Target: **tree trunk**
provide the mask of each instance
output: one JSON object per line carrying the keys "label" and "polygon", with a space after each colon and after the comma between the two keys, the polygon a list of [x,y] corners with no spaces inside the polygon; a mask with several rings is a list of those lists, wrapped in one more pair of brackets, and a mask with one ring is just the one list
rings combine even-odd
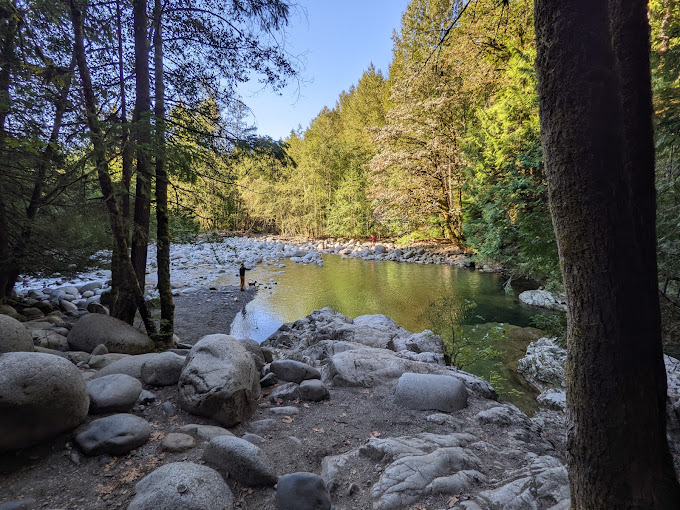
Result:
{"label": "tree trunk", "polygon": [[140,286],[144,289],[150,218],[151,178],[150,150],[151,146],[149,64],[149,47],[147,35],[148,16],[146,10],[147,0],[133,0],[134,16],[136,93],[136,99],[134,117],[136,140],[137,173],[131,258]]}
{"label": "tree trunk", "polygon": [[[96,103],[85,53],[83,27],[83,16],[78,0],[68,0],[69,9],[74,33],[74,56],[76,60],[81,80],[86,109],[87,121],[91,136],[95,157],[95,161],[98,178],[106,207],[108,211],[114,239],[120,253],[128,254],[128,247],[127,236],[121,218],[120,210],[116,201],[113,185],[109,174],[108,163],[104,138],[98,121]],[[156,333],[154,324],[144,299],[144,295],[138,282],[130,259],[126,256],[122,260],[122,266],[126,279],[126,284],[132,291],[133,295],[146,329],[147,334],[151,337],[155,337]]]}
{"label": "tree trunk", "polygon": [[[118,55],[118,67],[120,86],[121,112],[120,116],[121,128],[121,152],[122,166],[121,187],[118,194],[121,211],[121,219],[126,236],[129,243],[130,213],[130,188],[132,173],[133,147],[129,140],[130,129],[127,119],[127,106],[123,60],[123,48],[122,11],[121,0],[116,1],[117,23]],[[132,289],[124,288],[126,280],[123,267],[125,258],[129,257],[129,253],[119,254],[116,242],[114,243],[112,253],[111,314],[115,317],[132,324],[137,309],[133,295]]]}
{"label": "tree trunk", "polygon": [[546,164],[551,207],[568,301],[567,365],[568,445],[572,509],[680,509],[680,489],[666,439],[666,380],[662,354],[656,268],[654,171],[649,63],[649,32],[644,1],[591,2],[587,1],[536,0],[537,67],[543,148]]}
{"label": "tree trunk", "polygon": [[158,287],[160,295],[161,313],[159,342],[166,346],[172,345],[174,327],[174,304],[171,287],[170,276],[170,237],[168,207],[168,180],[165,157],[165,121],[163,51],[162,26],[162,9],[160,0],[155,0],[154,16],[155,20],[154,40],[155,94],[156,138],[155,142],[156,156],[156,194]]}
{"label": "tree trunk", "polygon": [[[6,171],[4,160],[11,154],[6,145],[7,134],[5,128],[5,123],[10,107],[10,96],[9,89],[11,74],[10,68],[15,59],[14,51],[17,28],[17,22],[16,17],[10,16],[6,23],[2,32],[2,69],[0,69],[0,149],[4,155],[0,163],[0,173]],[[14,286],[16,277],[11,254],[9,227],[9,220],[3,195],[4,190],[0,190],[0,299],[10,295]]]}

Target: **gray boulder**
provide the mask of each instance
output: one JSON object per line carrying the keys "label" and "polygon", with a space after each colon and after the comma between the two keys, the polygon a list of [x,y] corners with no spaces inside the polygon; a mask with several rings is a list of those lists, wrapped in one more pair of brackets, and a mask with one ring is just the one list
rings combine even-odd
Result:
{"label": "gray boulder", "polygon": [[183,433],[171,432],[166,435],[161,444],[162,449],[172,452],[182,452],[192,448],[196,445],[196,441],[194,437],[188,434]]}
{"label": "gray boulder", "polygon": [[286,401],[291,401],[300,398],[300,387],[298,384],[291,382],[282,384],[277,387],[270,393],[269,398],[270,401],[275,402],[279,400]]}
{"label": "gray boulder", "polygon": [[0,354],[0,451],[14,450],[26,447],[57,436],[74,428],[82,422],[87,415],[89,400],[85,383],[78,369],[66,359],[54,355],[39,353],[17,353]]}
{"label": "gray boulder", "polygon": [[241,343],[251,354],[256,365],[258,371],[262,369],[266,362],[264,354],[261,347],[259,343],[252,339],[238,339]]}
{"label": "gray boulder", "polygon": [[270,365],[270,372],[275,374],[275,375],[279,380],[298,383],[298,384],[307,379],[320,379],[321,375],[317,369],[307,364],[298,361],[287,359],[282,360],[275,360]]}
{"label": "gray boulder", "polygon": [[536,387],[541,391],[553,387],[565,387],[565,363],[567,354],[566,350],[558,345],[554,339],[545,338],[541,338],[535,342],[531,342],[527,348],[526,355],[518,361],[518,371],[528,382]]}
{"label": "gray boulder", "polygon": [[562,311],[567,311],[567,305],[565,301],[559,298],[550,292],[545,290],[528,290],[519,294],[518,298],[522,302],[529,305],[539,307]]}
{"label": "gray boulder", "polygon": [[260,394],[259,375],[251,355],[241,343],[232,336],[220,334],[204,336],[195,344],[188,356],[179,381],[179,394],[181,407],[190,413],[211,418],[228,427],[233,426],[250,417],[256,407]]}
{"label": "gray boulder", "polygon": [[80,318],[75,324],[67,336],[70,349],[75,350],[90,352],[100,344],[104,344],[111,353],[139,354],[151,352],[154,348],[154,343],[148,336],[122,321],[113,317],[97,313],[90,313]]}
{"label": "gray boulder", "polygon": [[21,314],[13,307],[9,305],[4,304],[0,304],[0,316],[8,316],[17,320],[22,321],[26,320],[26,317]]}
{"label": "gray boulder", "polygon": [[114,374],[94,379],[87,383],[87,390],[90,397],[90,406],[89,410],[90,414],[101,414],[127,412],[134,406],[138,399],[142,390],[142,383],[137,379],[125,374]]}
{"label": "gray boulder", "polygon": [[331,499],[329,491],[324,481],[320,476],[313,473],[303,472],[297,472],[281,476],[277,484],[276,495],[276,510],[330,510],[331,506]]}
{"label": "gray boulder", "polygon": [[233,436],[233,433],[226,429],[218,426],[195,424],[188,424],[183,426],[179,429],[181,432],[189,434],[197,438],[205,441],[209,441],[215,437],[223,435]]}
{"label": "gray boulder", "polygon": [[171,352],[165,352],[152,357],[143,363],[141,370],[142,381],[147,385],[156,386],[167,386],[177,384],[179,380],[185,361],[185,357],[179,355]]}
{"label": "gray boulder", "polygon": [[[146,362],[159,355],[155,353],[148,353],[139,355],[127,356],[121,359],[114,361],[98,371],[95,377],[102,377],[108,375],[119,373],[126,374],[136,378],[142,381],[141,371],[142,367]],[[113,354],[102,355],[109,359]]]}
{"label": "gray boulder", "polygon": [[98,419],[89,423],[85,429],[75,437],[75,441],[86,454],[91,456],[104,454],[121,455],[146,443],[149,439],[151,432],[151,426],[145,419],[129,414],[116,414]]}
{"label": "gray boulder", "polygon": [[468,392],[463,383],[457,379],[444,375],[405,373],[398,380],[394,398],[397,405],[410,409],[421,410],[437,410],[447,412],[452,412],[467,407]]}
{"label": "gray boulder", "polygon": [[219,436],[212,439],[205,448],[203,458],[208,464],[238,481],[248,486],[274,486],[277,482],[277,478],[264,453],[260,448],[248,441],[234,436]]}
{"label": "gray boulder", "polygon": [[302,381],[299,387],[299,393],[300,399],[306,401],[319,402],[330,398],[330,394],[328,389],[318,378]]}
{"label": "gray boulder", "polygon": [[61,351],[63,352],[69,350],[69,346],[66,337],[52,330],[46,329],[37,329],[30,332],[34,345],[42,347]]}
{"label": "gray boulder", "polygon": [[233,507],[233,494],[221,475],[210,467],[187,462],[179,462],[167,464],[157,469],[138,482],[135,487],[136,494],[127,510],[222,510]]}
{"label": "gray boulder", "polygon": [[11,352],[30,352],[34,351],[34,344],[31,335],[23,325],[23,324],[16,319],[7,315],[0,314],[0,354]]}

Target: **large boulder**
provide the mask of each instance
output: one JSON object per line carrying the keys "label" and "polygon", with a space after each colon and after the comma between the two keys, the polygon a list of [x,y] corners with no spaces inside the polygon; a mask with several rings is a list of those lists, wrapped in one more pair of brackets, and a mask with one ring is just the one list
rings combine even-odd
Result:
{"label": "large boulder", "polygon": [[102,454],[121,455],[144,444],[149,440],[151,432],[151,425],[144,419],[135,415],[122,413],[100,418],[89,423],[85,429],[76,436],[75,441],[87,455],[93,456]]}
{"label": "large boulder", "polygon": [[0,315],[0,354],[10,352],[30,352],[34,351],[34,346],[31,334],[27,330],[20,321],[7,315]]}
{"label": "large boulder", "polygon": [[151,508],[158,510],[221,510],[233,507],[233,495],[230,489],[220,474],[210,467],[187,462],[179,462],[164,465],[152,472],[135,485],[136,494],[127,510],[147,510]]}
{"label": "large boulder", "polygon": [[463,383],[456,378],[444,375],[405,373],[399,378],[394,397],[397,404],[408,409],[423,410],[438,410],[446,412],[452,412],[467,407],[468,392]]}
{"label": "large boulder", "polygon": [[116,318],[96,313],[85,315],[78,320],[69,333],[67,338],[71,350],[90,352],[100,344],[104,344],[111,353],[139,354],[151,352],[154,348],[154,343],[148,336],[122,321]]}
{"label": "large boulder", "polygon": [[330,493],[324,481],[320,476],[313,473],[303,472],[297,472],[288,474],[281,476],[277,484],[276,497],[276,506],[277,510],[331,510],[331,500]]}
{"label": "large boulder", "polygon": [[565,349],[558,345],[554,339],[545,338],[541,338],[535,342],[531,342],[527,348],[526,355],[518,361],[518,371],[529,383],[533,385],[541,391],[554,387],[565,387],[565,364],[567,353]]}
{"label": "large boulder", "polygon": [[114,374],[94,379],[87,383],[87,388],[90,399],[90,414],[100,414],[122,412],[127,412],[134,406],[138,399],[142,390],[142,383],[137,379],[125,374]]}
{"label": "large boulder", "polygon": [[279,380],[297,383],[310,379],[320,379],[321,375],[317,369],[307,364],[298,361],[287,359],[282,360],[276,360],[271,363],[270,370]]}
{"label": "large boulder", "polygon": [[533,306],[562,311],[566,311],[567,307],[566,302],[548,291],[540,289],[538,290],[528,290],[520,293],[518,297],[521,302]]}
{"label": "large boulder", "polygon": [[181,407],[190,413],[211,418],[228,427],[233,426],[250,417],[256,406],[260,395],[259,374],[249,351],[234,337],[222,334],[206,335],[194,345],[188,356],[178,384]]}
{"label": "large boulder", "polygon": [[54,355],[38,353],[7,353],[0,355],[0,451],[20,449],[54,437],[79,425],[88,414],[89,400],[85,382],[77,368],[66,359]]}
{"label": "large boulder", "polygon": [[203,453],[203,458],[208,464],[225,473],[236,480],[248,486],[272,486],[276,484],[277,477],[263,451],[257,446],[246,440],[233,436],[221,435],[210,440]]}

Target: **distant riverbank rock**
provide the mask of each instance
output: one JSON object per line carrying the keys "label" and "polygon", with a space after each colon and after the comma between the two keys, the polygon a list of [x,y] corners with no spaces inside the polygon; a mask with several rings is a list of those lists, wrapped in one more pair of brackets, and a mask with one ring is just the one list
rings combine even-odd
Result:
{"label": "distant riverbank rock", "polygon": [[567,306],[566,302],[550,292],[545,290],[528,290],[519,294],[518,298],[522,302],[529,305],[544,308],[561,311],[567,311]]}
{"label": "distant riverbank rock", "polygon": [[122,321],[113,317],[96,313],[91,313],[85,315],[78,320],[68,334],[68,344],[72,350],[90,352],[100,344],[105,345],[110,353],[139,354],[150,352],[154,349],[154,343],[148,336]]}
{"label": "distant riverbank rock", "polygon": [[250,417],[256,406],[260,395],[259,374],[249,351],[237,340],[232,336],[220,334],[207,335],[197,342],[190,351],[180,377],[179,384],[180,403],[185,410],[191,413],[211,418],[228,427],[233,426]]}
{"label": "distant riverbank rock", "polygon": [[305,318],[283,325],[273,334],[263,342],[262,346],[297,351],[302,351],[323,341],[332,340],[336,345],[340,341],[399,352],[412,359],[414,354],[431,353],[430,359],[443,364],[444,345],[440,337],[428,330],[418,333],[412,333],[399,326],[391,319],[383,315],[365,315],[352,319],[329,308],[315,310]]}
{"label": "distant riverbank rock", "polygon": [[89,404],[89,399],[85,383],[78,369],[68,360],[54,355],[38,353],[7,353],[0,355],[0,451],[14,450],[26,447],[57,436],[74,428],[82,422],[87,415]]}
{"label": "distant riverbank rock", "polygon": [[526,355],[518,361],[518,371],[529,383],[533,385],[541,391],[555,387],[564,387],[565,365],[567,354],[566,350],[557,344],[556,339],[542,338],[535,342],[531,342],[527,348]]}
{"label": "distant riverbank rock", "polygon": [[0,314],[0,354],[11,352],[30,352],[34,351],[34,344],[31,335],[20,321],[7,315]]}

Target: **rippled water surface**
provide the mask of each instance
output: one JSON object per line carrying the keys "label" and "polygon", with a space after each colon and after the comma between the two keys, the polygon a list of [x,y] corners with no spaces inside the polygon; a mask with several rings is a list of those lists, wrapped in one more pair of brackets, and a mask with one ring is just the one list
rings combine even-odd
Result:
{"label": "rippled water surface", "polygon": [[[541,312],[519,302],[515,295],[503,292],[504,279],[501,275],[439,265],[427,265],[379,261],[365,261],[357,259],[344,259],[336,255],[325,255],[323,266],[296,264],[287,260],[285,268],[271,267],[258,267],[246,274],[249,278],[265,284],[272,278],[278,283],[270,290],[261,288],[255,298],[232,323],[231,333],[239,337],[248,337],[262,342],[282,324],[302,318],[315,309],[330,307],[352,318],[366,314],[384,314],[409,331],[417,332],[433,328],[427,314],[430,305],[448,294],[460,301],[467,299],[475,302],[477,306],[465,323],[505,322],[521,326],[530,326],[530,317]],[[217,279],[216,284],[234,284],[232,275]]]}

